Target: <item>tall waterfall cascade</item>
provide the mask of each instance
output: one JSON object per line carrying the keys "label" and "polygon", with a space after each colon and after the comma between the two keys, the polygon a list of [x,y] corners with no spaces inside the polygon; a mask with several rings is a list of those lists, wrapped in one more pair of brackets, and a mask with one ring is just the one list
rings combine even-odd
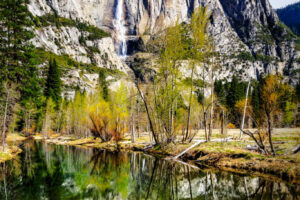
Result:
{"label": "tall waterfall cascade", "polygon": [[118,54],[122,57],[126,57],[127,53],[126,33],[126,29],[124,25],[124,0],[117,0],[117,2],[115,12],[115,17],[114,24],[116,37],[117,43],[117,48]]}

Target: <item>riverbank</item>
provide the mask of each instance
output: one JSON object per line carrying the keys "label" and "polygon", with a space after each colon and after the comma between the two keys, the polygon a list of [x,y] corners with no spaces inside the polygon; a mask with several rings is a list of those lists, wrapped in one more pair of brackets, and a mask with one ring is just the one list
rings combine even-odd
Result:
{"label": "riverbank", "polygon": [[[204,168],[213,167],[218,169],[241,174],[250,174],[267,177],[273,179],[277,179],[284,180],[288,182],[300,184],[300,153],[292,154],[291,151],[300,143],[300,129],[276,129],[273,137],[274,145],[276,150],[277,156],[275,157],[263,155],[257,152],[246,149],[249,146],[254,146],[254,142],[244,134],[241,140],[237,140],[239,132],[237,129],[233,129],[225,136],[233,138],[232,140],[224,142],[210,142],[202,143],[189,151],[179,158],[180,160],[200,168]],[[159,146],[155,147],[154,148],[148,133],[142,133],[136,140],[134,143],[131,142],[130,135],[125,135],[124,139],[118,143],[119,148],[125,150],[142,151],[146,153],[162,157],[173,158],[193,144],[186,144],[176,143],[176,145],[172,144],[165,147]],[[77,139],[57,134],[45,140],[45,142],[61,145],[68,145],[75,146],[100,148],[114,151],[117,147],[116,142],[111,142],[101,143],[100,139],[87,138]],[[226,137],[218,134],[218,130],[214,130],[213,139],[221,139]],[[199,132],[193,141],[203,139],[201,132]],[[40,134],[33,137],[37,140],[44,140]]]}
{"label": "riverbank", "polygon": [[19,135],[21,134],[13,133],[9,133],[6,139],[7,143],[7,145],[4,152],[2,151],[2,147],[0,144],[0,163],[6,162],[6,161],[14,159],[18,154],[22,152],[21,148],[20,148],[14,144],[20,142],[21,142],[28,139],[29,138]]}
{"label": "riverbank", "polygon": [[13,134],[9,134],[6,139],[7,143],[7,145],[4,152],[2,151],[2,147],[0,144],[0,163],[6,162],[6,161],[14,159],[18,154],[22,152],[22,150],[14,144],[16,143],[14,142],[18,142],[26,140],[27,138],[15,133]]}
{"label": "riverbank", "polygon": [[[2,150],[0,153],[0,163],[6,162],[6,161],[14,159],[18,154],[22,152],[22,150],[16,146],[8,146],[6,147],[4,153]],[[2,146],[0,146],[1,150],[2,148]]]}

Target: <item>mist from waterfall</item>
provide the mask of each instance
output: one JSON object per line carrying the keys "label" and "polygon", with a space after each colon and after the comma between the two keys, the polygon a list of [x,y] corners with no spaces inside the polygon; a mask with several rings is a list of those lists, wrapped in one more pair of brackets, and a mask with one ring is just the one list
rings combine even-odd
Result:
{"label": "mist from waterfall", "polygon": [[118,54],[123,57],[126,57],[127,53],[126,34],[126,30],[124,24],[124,9],[123,11],[124,0],[117,0],[117,3],[115,11],[115,16],[114,27],[115,25],[116,38],[118,42]]}

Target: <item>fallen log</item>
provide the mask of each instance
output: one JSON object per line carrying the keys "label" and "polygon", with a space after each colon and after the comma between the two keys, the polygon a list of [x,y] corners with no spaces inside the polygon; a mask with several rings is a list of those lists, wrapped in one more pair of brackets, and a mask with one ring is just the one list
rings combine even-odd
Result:
{"label": "fallen log", "polygon": [[[200,140],[198,141],[194,144],[186,149],[176,156],[175,155],[174,159],[177,159],[190,150],[195,147],[202,143],[206,143],[208,141],[204,140]],[[227,142],[232,140],[232,137],[227,137],[229,138],[224,138],[211,140],[211,142]]]}
{"label": "fallen log", "polygon": [[299,152],[300,150],[300,143],[297,147],[292,150],[292,153],[295,154]]}
{"label": "fallen log", "polygon": [[256,146],[247,145],[245,148],[245,149],[250,150],[258,151],[260,149]]}
{"label": "fallen log", "polygon": [[177,159],[190,150],[195,147],[202,143],[208,142],[205,140],[200,140],[198,141],[194,144],[186,149],[182,152],[173,158],[176,159]]}

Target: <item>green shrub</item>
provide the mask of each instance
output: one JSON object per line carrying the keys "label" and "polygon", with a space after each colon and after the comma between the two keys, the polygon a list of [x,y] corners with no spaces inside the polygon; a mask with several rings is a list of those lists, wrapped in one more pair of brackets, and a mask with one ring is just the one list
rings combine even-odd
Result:
{"label": "green shrub", "polygon": [[88,40],[95,40],[110,36],[111,35],[107,33],[101,29],[98,28],[92,25],[89,25],[85,23],[79,22],[78,22],[76,26],[80,31],[85,31],[90,33],[89,37],[88,35]]}
{"label": "green shrub", "polygon": [[300,37],[298,37],[296,41],[296,50],[299,51],[300,51]]}
{"label": "green shrub", "polygon": [[79,38],[79,42],[80,44],[85,46],[86,45],[86,41],[84,37],[85,36],[80,35]]}
{"label": "green shrub", "polygon": [[256,60],[261,61],[265,63],[270,63],[275,60],[276,60],[276,59],[270,56],[265,55],[257,53],[255,56]]}
{"label": "green shrub", "polygon": [[36,17],[35,16],[33,20],[34,22],[36,27],[45,27],[51,25],[55,26],[54,25],[58,28],[60,28],[62,26],[68,27],[67,26],[73,27],[77,27],[79,29],[77,30],[89,32],[88,40],[96,40],[101,39],[105,37],[109,37],[111,35],[109,34],[95,26],[87,24],[82,22],[76,21],[69,19],[61,17],[55,14],[47,14],[42,16]]}
{"label": "green shrub", "polygon": [[79,69],[87,71],[89,73],[98,73],[102,70],[104,70],[108,75],[112,75],[116,76],[117,75],[121,76],[124,74],[118,70],[108,69],[99,67],[94,64],[86,64],[78,62],[69,56],[65,54],[63,55],[57,55],[51,52],[49,52],[42,48],[36,48],[34,52],[36,65],[37,64],[42,64],[48,61],[50,58],[55,59],[59,67],[63,70],[67,68],[79,68]]}
{"label": "green shrub", "polygon": [[58,39],[56,37],[55,39],[55,43],[60,49],[61,47],[61,45]]}
{"label": "green shrub", "polygon": [[241,53],[237,55],[237,58],[241,59],[241,60],[254,62],[255,60],[255,59],[252,55],[252,54],[248,52],[242,51],[243,52],[239,52]]}
{"label": "green shrub", "polygon": [[90,54],[91,52],[92,54],[95,53],[100,53],[99,49],[97,47],[91,46],[92,47],[87,47]]}

